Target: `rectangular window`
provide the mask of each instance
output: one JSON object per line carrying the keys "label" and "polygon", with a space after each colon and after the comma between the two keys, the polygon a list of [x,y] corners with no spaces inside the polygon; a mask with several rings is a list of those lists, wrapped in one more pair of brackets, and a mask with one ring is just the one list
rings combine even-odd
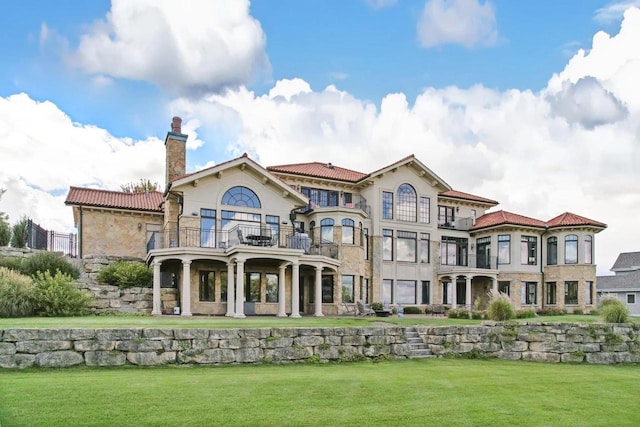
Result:
{"label": "rectangular window", "polygon": [[491,237],[485,237],[476,239],[476,245],[477,249],[476,258],[476,268],[491,269],[491,262],[490,258],[491,250]]}
{"label": "rectangular window", "polygon": [[565,237],[565,264],[578,264],[578,235],[569,235]]}
{"label": "rectangular window", "polygon": [[554,282],[547,282],[546,287],[546,304],[549,305],[555,305],[556,303],[556,283]]}
{"label": "rectangular window", "polygon": [[430,233],[420,233],[420,263],[430,263]]}
{"label": "rectangular window", "polygon": [[585,235],[584,246],[584,253],[585,261],[583,261],[587,264],[591,264],[593,261],[593,253],[592,236],[588,235],[586,237]]}
{"label": "rectangular window", "polygon": [[498,235],[498,265],[505,264],[510,264],[510,235]]}
{"label": "rectangular window", "polygon": [[246,301],[259,302],[261,301],[261,279],[261,274],[256,272],[245,273],[245,295]]}
{"label": "rectangular window", "polygon": [[393,193],[389,192],[383,191],[382,198],[382,219],[393,219]]}
{"label": "rectangular window", "polygon": [[392,303],[393,299],[393,280],[389,279],[383,279],[382,294],[382,302],[388,304]]}
{"label": "rectangular window", "polygon": [[557,237],[549,237],[547,240],[547,265],[556,265],[557,263]]}
{"label": "rectangular window", "polygon": [[430,304],[430,281],[422,281],[421,283],[422,287],[421,292],[422,290],[421,300],[421,304]]}
{"label": "rectangular window", "polygon": [[526,265],[537,265],[537,237],[533,236],[521,236],[521,264]]}
{"label": "rectangular window", "polygon": [[333,275],[322,275],[322,303],[333,303]]}
{"label": "rectangular window", "polygon": [[565,281],[565,286],[564,305],[578,305],[578,281]]}
{"label": "rectangular window", "polygon": [[342,301],[348,303],[354,303],[354,276],[350,275],[342,275]]}
{"label": "rectangular window", "polygon": [[508,295],[510,295],[510,282],[508,281],[499,281],[498,284],[498,291],[501,293]]}
{"label": "rectangular window", "polygon": [[370,302],[369,295],[369,279],[363,277],[361,281],[360,299],[364,301],[365,302]]}
{"label": "rectangular window", "polygon": [[279,298],[279,278],[278,274],[270,273],[266,273],[266,296],[265,301],[273,303],[278,302]]}
{"label": "rectangular window", "polygon": [[594,282],[590,281],[586,281],[585,298],[585,304],[588,305],[592,305],[593,303]]}
{"label": "rectangular window", "polygon": [[634,293],[628,293],[630,294],[626,294],[627,305],[628,304],[636,304],[636,294]]}
{"label": "rectangular window", "polygon": [[279,241],[280,221],[280,217],[272,215],[266,215],[265,220],[268,228],[270,229],[271,233],[272,240],[271,245],[277,245]]}
{"label": "rectangular window", "polygon": [[536,282],[522,282],[522,305],[535,305],[537,302],[537,286]]}
{"label": "rectangular window", "polygon": [[216,211],[208,209],[201,209],[200,213],[201,219],[200,225],[201,231],[201,239],[200,246],[203,247],[212,248],[216,247]]}
{"label": "rectangular window", "polygon": [[368,228],[364,228],[362,233],[363,245],[364,259],[367,260],[369,259],[369,239]]}
{"label": "rectangular window", "polygon": [[420,197],[419,214],[419,219],[421,223],[430,223],[430,198],[426,197]]}
{"label": "rectangular window", "polygon": [[442,236],[441,241],[441,248],[440,261],[442,265],[467,266],[467,253],[468,239],[464,238],[459,238],[446,236]]}
{"label": "rectangular window", "polygon": [[397,261],[410,262],[416,263],[417,232],[401,231],[397,231]]}
{"label": "rectangular window", "polygon": [[199,290],[199,300],[203,302],[211,302],[215,301],[215,273],[212,271],[200,271]]}
{"label": "rectangular window", "polygon": [[228,275],[227,271],[220,271],[219,275],[220,279],[220,301],[223,302],[227,302],[228,277]]}
{"label": "rectangular window", "polygon": [[417,300],[416,293],[416,281],[406,280],[397,280],[396,285],[396,303],[401,304],[415,304]]}
{"label": "rectangular window", "polygon": [[442,301],[443,304],[451,304],[452,302],[452,286],[453,286],[452,282],[445,282],[441,285],[443,285],[443,289],[442,296],[443,296]]}
{"label": "rectangular window", "polygon": [[439,205],[438,208],[438,226],[447,227],[454,227],[455,225],[454,207],[447,206],[443,206]]}
{"label": "rectangular window", "polygon": [[383,229],[382,231],[383,237],[382,242],[383,256],[383,260],[388,261],[393,261],[393,230]]}

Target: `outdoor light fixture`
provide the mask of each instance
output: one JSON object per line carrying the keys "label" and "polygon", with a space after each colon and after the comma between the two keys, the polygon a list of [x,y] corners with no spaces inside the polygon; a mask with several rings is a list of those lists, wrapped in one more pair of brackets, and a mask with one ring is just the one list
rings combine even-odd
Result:
{"label": "outdoor light fixture", "polygon": [[140,221],[137,225],[137,229],[140,231],[142,227],[142,223],[141,225]]}

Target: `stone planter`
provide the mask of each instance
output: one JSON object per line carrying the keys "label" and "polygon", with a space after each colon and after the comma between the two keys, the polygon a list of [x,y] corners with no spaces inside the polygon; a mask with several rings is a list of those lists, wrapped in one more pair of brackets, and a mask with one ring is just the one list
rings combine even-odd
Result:
{"label": "stone planter", "polygon": [[389,317],[391,313],[391,311],[389,310],[377,310],[375,311],[376,317]]}

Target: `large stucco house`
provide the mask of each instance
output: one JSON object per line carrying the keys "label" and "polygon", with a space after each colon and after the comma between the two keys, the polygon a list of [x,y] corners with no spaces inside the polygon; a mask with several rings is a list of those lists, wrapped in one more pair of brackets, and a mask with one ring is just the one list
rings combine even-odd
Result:
{"label": "large stucco house", "polygon": [[181,315],[204,314],[243,317],[252,313],[288,316],[338,314],[359,300],[404,305],[442,304],[454,308],[484,304],[491,288],[508,293],[516,306],[591,310],[595,305],[595,235],[607,227],[604,223],[566,212],[546,222],[500,210],[490,212],[499,202],[454,190],[441,178],[412,154],[374,172],[362,173],[327,163],[315,162],[264,167],[245,155],[193,173],[185,173],[187,135],[181,133],[181,120],[175,117],[166,139],[166,190],[162,193],[125,193],[72,187],[65,203],[72,206],[79,236],[81,256],[98,255],[126,256],[144,258],[154,270],[154,314],[166,313],[171,308],[162,297],[164,288],[176,287]]}
{"label": "large stucco house", "polygon": [[619,254],[611,270],[616,275],[604,276],[598,276],[597,281],[598,285],[597,294],[598,300],[605,295],[609,295],[614,296],[623,302],[628,308],[631,315],[636,316],[640,316],[640,252],[625,252]]}

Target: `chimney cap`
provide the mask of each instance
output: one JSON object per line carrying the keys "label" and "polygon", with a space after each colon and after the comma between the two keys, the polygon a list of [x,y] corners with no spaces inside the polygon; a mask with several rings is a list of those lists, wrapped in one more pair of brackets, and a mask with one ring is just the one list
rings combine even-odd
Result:
{"label": "chimney cap", "polygon": [[171,131],[174,133],[181,134],[181,126],[182,120],[180,117],[176,116],[174,117],[173,117],[171,125]]}

